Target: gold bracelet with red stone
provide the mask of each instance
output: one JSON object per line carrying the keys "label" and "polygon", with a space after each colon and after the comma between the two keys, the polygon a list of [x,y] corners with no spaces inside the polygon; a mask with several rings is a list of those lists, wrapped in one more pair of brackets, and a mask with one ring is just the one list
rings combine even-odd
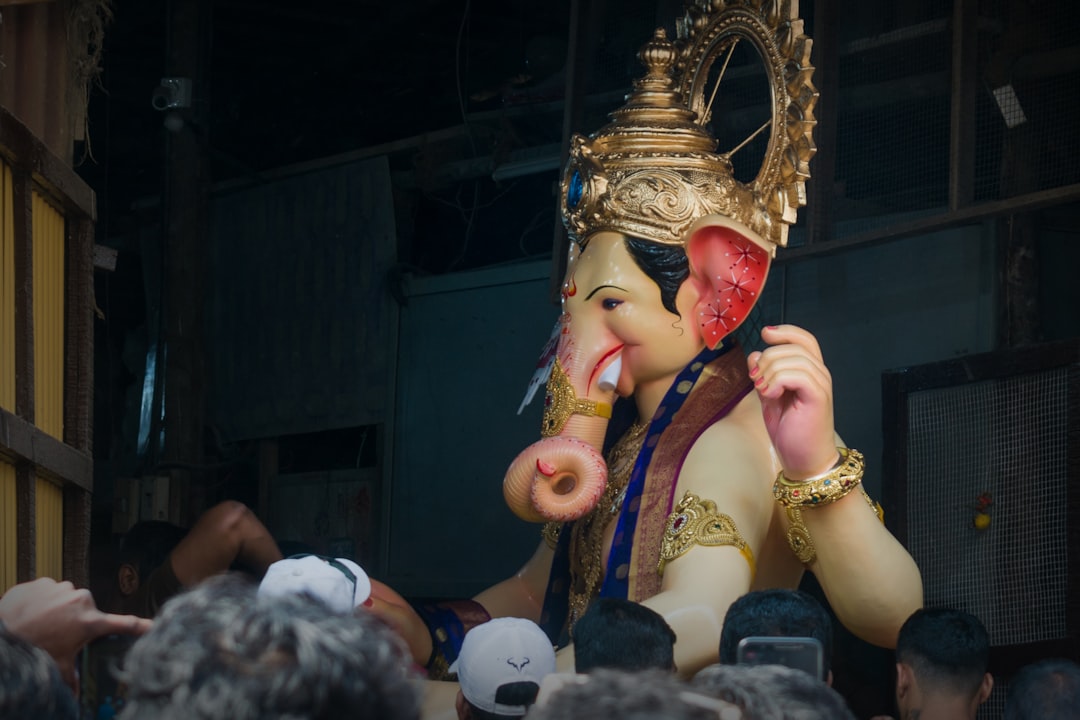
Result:
{"label": "gold bracelet with red stone", "polygon": [[840,460],[837,465],[828,471],[801,481],[793,481],[785,477],[782,470],[778,475],[773,488],[774,498],[786,508],[809,508],[831,504],[839,500],[861,484],[864,471],[864,457],[859,451],[838,446]]}

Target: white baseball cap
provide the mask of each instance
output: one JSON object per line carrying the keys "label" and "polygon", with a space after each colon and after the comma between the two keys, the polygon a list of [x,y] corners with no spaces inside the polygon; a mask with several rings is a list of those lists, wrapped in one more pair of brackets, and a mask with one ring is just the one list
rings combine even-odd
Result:
{"label": "white baseball cap", "polygon": [[519,618],[496,618],[475,627],[465,635],[458,658],[450,667],[450,671],[457,673],[462,695],[476,708],[491,713],[508,716],[524,716],[529,705],[509,705],[496,701],[499,688],[510,683],[531,682],[539,687],[544,677],[555,672],[555,653],[550,640],[535,622]]}
{"label": "white baseball cap", "polygon": [[258,595],[274,597],[290,594],[307,594],[325,603],[334,611],[341,614],[351,614],[355,607],[367,600],[371,593],[371,582],[367,575],[354,561],[344,558],[329,558],[316,555],[297,555],[275,562],[268,568],[258,588]]}

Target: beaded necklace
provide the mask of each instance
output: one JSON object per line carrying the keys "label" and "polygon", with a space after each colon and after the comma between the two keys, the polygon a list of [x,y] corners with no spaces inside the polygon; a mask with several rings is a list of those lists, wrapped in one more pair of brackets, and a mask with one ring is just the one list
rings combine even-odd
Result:
{"label": "beaded necklace", "polygon": [[571,575],[569,598],[569,623],[571,630],[592,600],[598,593],[603,573],[603,533],[613,518],[617,517],[624,501],[631,473],[645,438],[648,424],[636,421],[610,450],[607,460],[609,471],[606,487],[600,499],[591,512],[573,524],[570,543]]}

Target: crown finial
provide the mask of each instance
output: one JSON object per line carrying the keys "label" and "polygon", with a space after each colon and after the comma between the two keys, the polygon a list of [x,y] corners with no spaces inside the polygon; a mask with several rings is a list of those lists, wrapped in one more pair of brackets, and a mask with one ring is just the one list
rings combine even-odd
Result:
{"label": "crown finial", "polygon": [[653,38],[642,47],[638,54],[638,58],[647,69],[648,75],[639,82],[658,80],[671,84],[671,74],[676,62],[678,53],[674,44],[667,39],[666,30],[662,27],[655,29]]}

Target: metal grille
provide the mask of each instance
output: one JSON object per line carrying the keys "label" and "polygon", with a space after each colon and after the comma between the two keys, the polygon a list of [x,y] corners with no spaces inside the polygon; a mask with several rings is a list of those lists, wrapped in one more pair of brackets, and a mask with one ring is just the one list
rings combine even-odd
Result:
{"label": "metal grille", "polygon": [[[974,88],[974,107],[960,119],[959,144],[971,143],[971,165],[951,166],[954,41],[953,12],[957,0],[927,0],[917,3],[873,4],[870,9],[842,13],[838,30],[839,60],[837,96],[823,94],[820,105],[836,111],[835,172],[829,238],[865,232],[905,217],[947,212],[951,173],[957,173],[960,203],[985,203],[1080,183],[1080,144],[1073,119],[1079,106],[1072,79],[1079,68],[1074,29],[1080,25],[1080,5],[1073,3],[1019,3],[1008,0],[978,1],[972,66],[961,68],[963,87]],[[828,68],[817,67],[816,79],[822,84]],[[832,148],[828,138],[818,138],[824,149]],[[970,198],[963,192],[970,182]]]}
{"label": "metal grille", "polygon": [[1078,65],[1074,32],[1080,22],[1080,11],[1076,3],[1056,2],[1031,5],[1002,0],[983,0],[980,4],[980,22],[977,105],[974,121],[976,136],[975,200],[994,200],[1080,182],[1080,149],[1073,120],[1077,106],[1074,78]]}
{"label": "metal grille", "polygon": [[[952,388],[912,393],[908,399],[909,437],[908,460],[908,546],[923,575],[926,605],[956,607],[973,613],[985,623],[994,647],[1060,638],[1066,636],[1067,564],[1066,529],[1066,496],[1067,370],[1060,369],[1000,380],[983,381]],[[975,505],[982,493],[990,493],[994,504],[988,509],[992,521],[985,531],[974,528]]]}
{"label": "metal grille", "polygon": [[874,20],[865,17],[858,27],[845,28],[848,35],[859,33],[840,45],[838,98],[822,98],[822,102],[835,103],[837,117],[834,237],[866,230],[890,215],[943,207],[948,201],[950,116],[950,71],[951,37],[948,23],[952,7],[951,1],[919,3],[901,13],[897,6]]}

